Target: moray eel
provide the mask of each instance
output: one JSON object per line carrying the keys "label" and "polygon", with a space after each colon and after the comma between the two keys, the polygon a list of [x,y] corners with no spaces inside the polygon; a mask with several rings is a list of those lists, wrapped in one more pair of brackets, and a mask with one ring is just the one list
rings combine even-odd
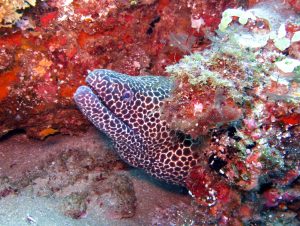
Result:
{"label": "moray eel", "polygon": [[83,114],[101,131],[108,135],[112,140],[115,148],[120,157],[132,166],[144,169],[149,174],[159,179],[167,182],[184,186],[190,168],[197,164],[199,156],[194,150],[200,143],[193,139],[189,136],[169,129],[165,120],[161,119],[160,107],[163,100],[169,96],[173,85],[173,81],[166,77],[160,76],[140,76],[134,77],[108,70],[98,69],[88,73],[86,80],[88,86],[80,86],[77,90],[74,96],[74,100]]}

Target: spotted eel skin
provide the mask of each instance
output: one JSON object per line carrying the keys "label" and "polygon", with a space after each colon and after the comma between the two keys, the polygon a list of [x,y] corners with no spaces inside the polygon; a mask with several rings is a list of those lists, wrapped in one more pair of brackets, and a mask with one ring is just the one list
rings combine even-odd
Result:
{"label": "spotted eel skin", "polygon": [[105,133],[112,139],[115,148],[120,157],[132,166],[141,168],[151,175],[159,179],[175,184],[184,185],[190,168],[197,164],[199,156],[194,150],[199,144],[197,140],[192,140],[190,136],[168,129],[166,121],[160,119],[160,107],[164,99],[169,97],[173,82],[168,78],[160,76],[130,76],[109,70],[98,69],[89,73],[86,79],[88,86],[80,86],[77,90],[74,96],[75,101],[81,111],[97,128]]}

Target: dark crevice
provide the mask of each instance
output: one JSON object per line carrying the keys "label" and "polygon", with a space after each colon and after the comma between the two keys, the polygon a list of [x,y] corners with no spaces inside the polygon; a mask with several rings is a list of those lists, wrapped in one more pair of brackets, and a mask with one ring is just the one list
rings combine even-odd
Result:
{"label": "dark crevice", "polygon": [[20,129],[16,129],[12,130],[0,137],[0,142],[2,142],[11,138],[12,137],[17,136],[15,135],[26,134],[26,131],[24,129],[18,128]]}

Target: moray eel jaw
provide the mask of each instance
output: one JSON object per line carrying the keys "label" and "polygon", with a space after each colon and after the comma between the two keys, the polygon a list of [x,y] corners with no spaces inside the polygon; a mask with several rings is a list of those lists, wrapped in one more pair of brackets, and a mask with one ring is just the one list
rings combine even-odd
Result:
{"label": "moray eel jaw", "polygon": [[[87,116],[90,121],[97,127],[101,130],[106,133],[108,132],[106,127],[110,126],[105,124],[109,122],[112,126],[115,121],[123,127],[127,126],[129,131],[130,129],[116,114],[116,103],[122,96],[123,90],[118,90],[116,85],[117,85],[113,78],[114,75],[112,71],[106,70],[96,70],[89,72],[89,73],[86,79],[87,86],[80,86],[76,91],[74,95],[74,99],[79,108],[83,114]],[[96,118],[96,114],[101,114],[101,118]],[[94,121],[97,119],[99,121]]]}
{"label": "moray eel jaw", "polygon": [[[122,147],[124,151],[120,153],[118,152],[121,158],[122,158],[128,163],[136,167],[141,167],[138,160],[139,151],[141,150],[142,142],[140,138],[135,135],[133,130],[125,123],[116,116],[104,103],[94,92],[94,87],[80,86],[76,91],[74,95],[74,99],[81,112],[101,131],[108,135],[112,140],[115,144],[115,146]],[[91,73],[87,78],[87,83],[91,82],[95,75]],[[124,150],[128,150],[127,152]]]}
{"label": "moray eel jaw", "polygon": [[91,71],[86,79],[87,86],[82,86],[78,88],[74,96],[74,100],[83,114],[100,130],[108,135],[112,140],[116,150],[120,157],[132,166],[142,168],[148,173],[157,178],[171,183],[184,185],[189,169],[198,162],[198,158],[192,150],[197,142],[193,141],[190,137],[183,134],[172,131],[168,128],[167,124],[160,116],[160,108],[165,98],[169,97],[173,84],[172,80],[168,78],[160,76],[138,76],[134,77],[108,70],[98,70]]}
{"label": "moray eel jaw", "polygon": [[127,125],[116,117],[110,110],[110,109],[105,106],[99,97],[95,94],[94,93],[90,87],[86,86],[80,86],[76,91],[74,95],[74,99],[77,105],[81,111],[98,129],[102,130],[106,133],[107,133],[117,125],[112,124],[114,122],[124,130],[129,133],[131,130]]}

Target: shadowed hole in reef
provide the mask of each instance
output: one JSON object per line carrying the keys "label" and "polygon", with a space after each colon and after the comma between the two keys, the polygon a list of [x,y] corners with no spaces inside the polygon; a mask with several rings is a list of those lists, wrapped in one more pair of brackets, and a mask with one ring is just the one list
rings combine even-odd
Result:
{"label": "shadowed hole in reef", "polygon": [[266,191],[272,188],[273,186],[274,185],[270,182],[266,182],[268,183],[262,183],[259,188],[258,193],[258,194],[262,194]]}
{"label": "shadowed hole in reef", "polygon": [[26,134],[26,131],[23,129],[14,129],[16,130],[12,130],[0,137],[0,142],[7,140],[12,137],[18,135],[22,134]]}

